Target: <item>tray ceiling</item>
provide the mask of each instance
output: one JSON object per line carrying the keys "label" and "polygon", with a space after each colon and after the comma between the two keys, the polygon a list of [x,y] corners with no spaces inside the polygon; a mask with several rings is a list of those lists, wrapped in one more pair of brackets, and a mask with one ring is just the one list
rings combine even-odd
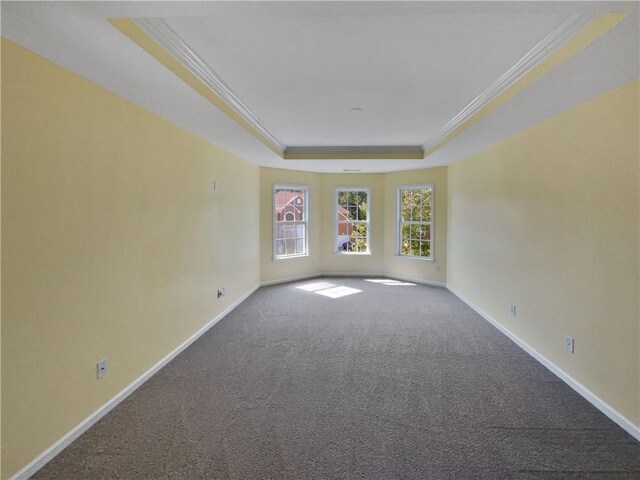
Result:
{"label": "tray ceiling", "polygon": [[[625,3],[467,2],[84,2],[26,3],[2,2],[2,34],[259,165],[320,171],[338,171],[355,168],[365,171],[388,171],[448,164],[532,124],[572,106],[638,76],[638,5]],[[522,78],[577,38],[588,28],[594,30],[589,38],[493,108],[484,114],[481,109],[514,86]],[[156,45],[148,49],[133,35],[126,36],[112,26],[123,20],[140,28]],[[176,76],[183,67],[196,77],[191,84]],[[558,98],[558,86],[569,83],[574,87]],[[156,61],[166,54],[178,67]],[[605,27],[592,28],[609,14]],[[188,59],[180,58],[175,49],[188,52]],[[601,72],[605,62],[609,74]]]}

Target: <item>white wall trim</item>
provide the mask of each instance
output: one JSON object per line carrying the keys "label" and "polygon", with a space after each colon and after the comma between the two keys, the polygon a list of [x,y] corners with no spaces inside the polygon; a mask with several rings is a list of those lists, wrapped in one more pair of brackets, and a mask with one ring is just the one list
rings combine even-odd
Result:
{"label": "white wall trim", "polygon": [[387,278],[420,284],[445,288],[447,287],[446,283],[442,282],[433,281],[429,280],[419,279],[398,275],[388,273],[384,275],[387,277]]}
{"label": "white wall trim", "polygon": [[276,149],[283,153],[286,147],[259,119],[206,63],[173,31],[165,21],[160,18],[137,18],[133,20],[150,36],[175,57],[201,81],[221,98],[239,115],[255,129],[271,142]]}
{"label": "white wall trim", "polygon": [[370,273],[364,272],[359,272],[355,273],[349,272],[324,272],[320,275],[323,277],[359,277],[363,278],[376,277],[386,277],[386,274],[382,273],[374,272]]}
{"label": "white wall trim", "polygon": [[571,38],[578,30],[586,25],[593,16],[576,14],[572,16],[551,32],[528,52],[514,65],[459,112],[432,137],[422,145],[423,151],[427,152],[453,131],[472,117],[491,101],[510,87],[561,45]]}
{"label": "white wall trim", "polygon": [[520,347],[563,381],[604,414],[628,433],[636,439],[640,441],[640,427],[635,425],[633,422],[620,413],[591,391],[560,368],[508,329],[486,312],[478,307],[447,283],[446,288],[456,296]]}
{"label": "white wall trim", "polygon": [[319,273],[313,273],[304,275],[271,280],[261,282],[260,286],[266,286],[285,283],[315,278],[319,278],[323,275]]}
{"label": "white wall trim", "polygon": [[22,480],[27,479],[33,475],[40,469],[102,418],[178,355],[240,304],[260,287],[256,285],[225,309],[147,371],[77,425],[10,478],[10,480]]}
{"label": "white wall trim", "polygon": [[323,272],[321,273],[315,273],[304,275],[271,280],[261,282],[260,286],[266,286],[279,284],[324,277],[359,277],[363,278],[378,277],[382,277],[396,280],[407,281],[416,283],[444,288],[446,288],[446,283],[406,277],[388,273],[378,273],[376,272],[370,273],[333,272]]}

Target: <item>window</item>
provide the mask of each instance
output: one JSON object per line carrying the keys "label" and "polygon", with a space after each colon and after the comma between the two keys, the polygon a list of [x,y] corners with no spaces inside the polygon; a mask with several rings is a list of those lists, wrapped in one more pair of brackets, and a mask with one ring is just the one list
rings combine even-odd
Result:
{"label": "window", "polygon": [[432,184],[423,184],[421,185],[413,185],[399,186],[397,198],[398,206],[398,235],[399,255],[417,257],[429,260],[433,260],[433,193],[434,189]]}
{"label": "window", "polygon": [[370,210],[369,200],[370,192],[368,188],[342,188],[336,190],[335,214],[336,222],[336,251],[343,253],[370,253],[370,248],[369,222]]}
{"label": "window", "polygon": [[274,258],[281,258],[308,255],[308,188],[304,186],[274,185]]}

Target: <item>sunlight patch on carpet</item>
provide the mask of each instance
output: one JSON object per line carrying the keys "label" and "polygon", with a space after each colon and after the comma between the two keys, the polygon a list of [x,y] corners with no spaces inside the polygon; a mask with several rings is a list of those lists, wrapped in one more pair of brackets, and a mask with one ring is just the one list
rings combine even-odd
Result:
{"label": "sunlight patch on carpet", "polygon": [[362,290],[344,286],[337,286],[339,287],[331,288],[314,292],[315,293],[332,298],[338,298],[350,295],[357,293],[362,292]]}
{"label": "sunlight patch on carpet", "polygon": [[311,292],[331,298],[338,298],[361,292],[362,290],[344,286],[338,286],[335,284],[327,282],[316,282],[299,286],[295,288],[310,292]]}
{"label": "sunlight patch on carpet", "polygon": [[311,292],[315,292],[315,291],[329,288],[337,286],[335,284],[327,282],[314,282],[316,283],[312,283],[296,287],[296,288],[307,291]]}

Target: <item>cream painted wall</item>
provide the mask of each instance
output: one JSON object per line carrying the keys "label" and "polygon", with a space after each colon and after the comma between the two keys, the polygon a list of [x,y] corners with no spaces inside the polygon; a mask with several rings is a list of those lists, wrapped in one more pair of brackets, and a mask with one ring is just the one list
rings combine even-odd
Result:
{"label": "cream painted wall", "polygon": [[[9,477],[78,424],[259,282],[259,169],[236,156],[7,41],[2,40],[2,383],[2,478]],[[96,361],[107,357],[110,371],[102,380],[96,380]],[[217,300],[216,288],[226,286],[227,296]],[[220,187],[213,192],[213,179]]]}
{"label": "cream painted wall", "polygon": [[[385,274],[425,282],[446,283],[447,247],[447,167],[433,168],[385,174],[385,244],[384,267]],[[434,232],[434,250],[433,261],[427,261],[398,255],[397,228],[397,185],[431,183],[434,187],[434,202],[435,208],[432,227]]]}
{"label": "cream painted wall", "polygon": [[[323,274],[353,274],[382,273],[384,264],[384,174],[332,174],[305,172],[281,169],[260,168],[260,179],[261,282],[270,282]],[[305,257],[273,260],[273,185],[278,183],[308,185],[310,197],[310,234],[309,255]],[[334,242],[334,201],[335,189],[340,186],[367,186],[371,188],[371,235],[372,255],[348,255],[335,253]]]}
{"label": "cream painted wall", "polygon": [[[639,215],[639,84],[637,80],[585,103],[450,167],[448,172],[449,202],[447,282],[455,289],[635,424],[640,425]],[[565,334],[575,337],[575,354],[567,353],[562,346]],[[509,304],[517,304],[517,317],[509,317]]]}
{"label": "cream painted wall", "polygon": [[[281,169],[260,168],[260,222],[261,282],[277,281],[317,274],[321,271],[321,247],[322,237],[321,218],[322,206],[320,173],[315,173]],[[280,259],[273,259],[273,188],[274,184],[306,185],[309,190],[309,256]]]}

